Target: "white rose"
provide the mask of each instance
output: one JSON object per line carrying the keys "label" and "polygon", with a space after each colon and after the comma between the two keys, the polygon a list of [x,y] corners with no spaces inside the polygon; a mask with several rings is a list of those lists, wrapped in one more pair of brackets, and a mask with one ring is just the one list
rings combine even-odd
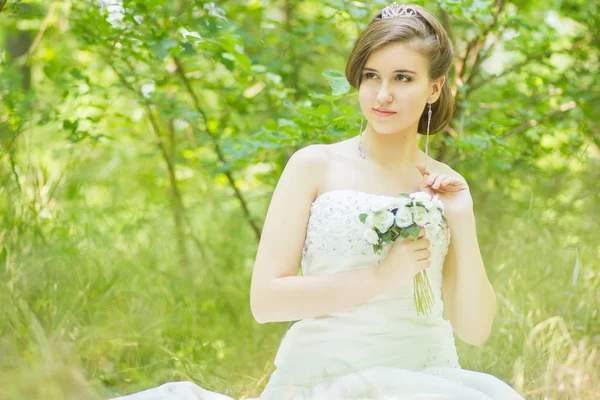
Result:
{"label": "white rose", "polygon": [[442,215],[441,211],[438,208],[434,207],[430,210],[429,215],[430,219],[430,223],[437,226],[441,225],[442,221]]}
{"label": "white rose", "polygon": [[382,233],[387,232],[394,223],[394,214],[386,209],[382,211],[371,214],[372,215],[371,222],[370,226],[378,229]]}
{"label": "white rose", "polygon": [[413,218],[414,222],[418,225],[422,227],[429,222],[429,214],[426,208],[422,206],[414,206],[416,207],[412,207]]}
{"label": "white rose", "polygon": [[364,239],[371,244],[375,245],[378,244],[379,240],[379,236],[378,235],[375,231],[371,229],[367,229],[364,234],[363,236],[363,240]]}
{"label": "white rose", "polygon": [[408,204],[412,203],[412,199],[408,197],[402,196],[401,197],[395,198],[391,201],[391,208],[400,208],[404,207]]}
{"label": "white rose", "polygon": [[435,195],[432,200],[432,204],[433,206],[438,208],[442,211],[444,211],[444,206],[443,202],[439,199],[438,195]]}
{"label": "white rose", "polygon": [[407,207],[401,207],[396,213],[396,225],[401,228],[405,228],[413,224],[413,215],[411,209]]}
{"label": "white rose", "polygon": [[425,208],[430,209],[433,205],[431,196],[426,192],[414,192],[416,193],[411,193],[410,196],[415,202],[421,202]]}
{"label": "white rose", "polygon": [[441,229],[440,225],[428,224],[426,226],[425,224],[426,236],[429,236],[427,237],[435,236],[439,233]]}
{"label": "white rose", "polygon": [[387,199],[379,198],[371,205],[370,210],[375,213],[390,209],[391,208],[391,203],[389,199]]}

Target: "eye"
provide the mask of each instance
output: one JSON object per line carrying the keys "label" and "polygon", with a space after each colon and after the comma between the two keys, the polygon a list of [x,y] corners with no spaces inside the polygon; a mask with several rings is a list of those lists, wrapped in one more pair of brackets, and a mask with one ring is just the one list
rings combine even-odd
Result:
{"label": "eye", "polygon": [[[395,78],[400,81],[403,82],[409,82],[412,80],[411,77],[408,76],[403,74],[397,74]],[[367,72],[363,74],[363,77],[368,80],[373,79],[374,79],[378,76],[374,73],[370,72]]]}

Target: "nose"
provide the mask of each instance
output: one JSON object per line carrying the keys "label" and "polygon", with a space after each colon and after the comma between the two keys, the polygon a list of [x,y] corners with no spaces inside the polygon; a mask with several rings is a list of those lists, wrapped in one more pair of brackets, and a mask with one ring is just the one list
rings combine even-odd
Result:
{"label": "nose", "polygon": [[384,104],[389,103],[393,100],[388,86],[385,82],[383,83],[382,83],[379,91],[377,96],[377,100],[380,104]]}

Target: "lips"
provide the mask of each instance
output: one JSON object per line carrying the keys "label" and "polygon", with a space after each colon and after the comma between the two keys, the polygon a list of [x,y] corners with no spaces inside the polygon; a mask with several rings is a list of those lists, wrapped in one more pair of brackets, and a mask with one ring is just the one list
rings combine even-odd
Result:
{"label": "lips", "polygon": [[390,111],[385,111],[378,109],[373,108],[374,112],[376,115],[385,117],[386,116],[390,116],[396,114],[396,112]]}

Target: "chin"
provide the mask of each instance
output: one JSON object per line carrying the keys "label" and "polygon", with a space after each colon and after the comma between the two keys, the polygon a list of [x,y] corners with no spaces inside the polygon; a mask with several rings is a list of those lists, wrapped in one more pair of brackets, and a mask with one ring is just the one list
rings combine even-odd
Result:
{"label": "chin", "polygon": [[376,125],[371,125],[373,131],[379,134],[384,135],[392,135],[400,132],[406,129],[407,127],[400,126],[392,124],[378,124]]}

